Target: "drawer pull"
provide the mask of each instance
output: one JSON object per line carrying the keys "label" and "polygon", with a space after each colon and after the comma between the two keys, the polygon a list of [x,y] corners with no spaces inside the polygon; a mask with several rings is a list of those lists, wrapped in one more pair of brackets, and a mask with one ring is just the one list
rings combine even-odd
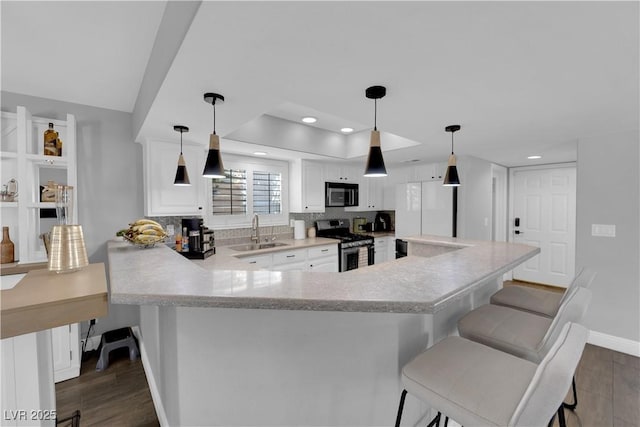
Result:
{"label": "drawer pull", "polygon": [[258,262],[256,261],[250,261],[249,264],[255,264]]}
{"label": "drawer pull", "polygon": [[327,252],[330,250],[328,249],[322,249],[321,252]]}
{"label": "drawer pull", "polygon": [[285,257],[289,258],[293,258],[297,255],[288,255]]}

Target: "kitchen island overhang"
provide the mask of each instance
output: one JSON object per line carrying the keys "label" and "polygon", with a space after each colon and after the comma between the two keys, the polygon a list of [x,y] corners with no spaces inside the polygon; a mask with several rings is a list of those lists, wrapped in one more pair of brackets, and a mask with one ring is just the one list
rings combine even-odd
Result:
{"label": "kitchen island overhang", "polygon": [[[392,425],[401,389],[400,372],[403,366],[427,347],[456,331],[457,319],[476,306],[486,303],[490,295],[500,287],[502,274],[537,254],[538,248],[495,242],[476,242],[420,236],[410,240],[410,253],[412,244],[447,244],[462,248],[431,258],[412,256],[343,273],[285,272],[256,270],[224,248],[219,248],[216,256],[203,261],[190,261],[165,247],[143,250],[113,242],[109,243],[109,265],[111,284],[111,303],[140,305],[141,352],[158,416],[162,425],[350,425],[372,426]],[[428,413],[429,407],[408,399],[403,419],[415,423]]]}

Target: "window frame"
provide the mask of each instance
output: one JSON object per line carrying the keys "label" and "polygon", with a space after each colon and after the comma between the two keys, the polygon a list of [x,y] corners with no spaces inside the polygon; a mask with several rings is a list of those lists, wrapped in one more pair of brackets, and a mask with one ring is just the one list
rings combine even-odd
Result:
{"label": "window frame", "polygon": [[246,171],[247,179],[247,212],[243,215],[213,215],[212,198],[212,179],[207,179],[206,209],[207,220],[208,226],[214,229],[226,229],[251,227],[253,215],[253,171],[276,173],[281,174],[281,214],[259,214],[259,220],[260,226],[277,226],[289,224],[289,164],[285,161],[248,157],[223,153],[223,160],[225,169],[238,169]]}

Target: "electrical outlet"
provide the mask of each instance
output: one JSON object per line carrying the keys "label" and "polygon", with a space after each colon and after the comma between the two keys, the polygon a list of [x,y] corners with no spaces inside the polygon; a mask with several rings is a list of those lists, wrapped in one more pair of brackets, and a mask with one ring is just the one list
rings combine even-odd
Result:
{"label": "electrical outlet", "polygon": [[170,235],[170,236],[175,234],[175,229],[173,224],[168,224],[166,227],[167,234]]}

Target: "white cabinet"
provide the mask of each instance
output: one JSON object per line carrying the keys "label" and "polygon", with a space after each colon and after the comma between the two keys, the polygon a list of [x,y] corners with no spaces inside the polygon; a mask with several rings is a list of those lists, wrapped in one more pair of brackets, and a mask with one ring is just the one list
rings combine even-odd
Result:
{"label": "white cabinet", "polygon": [[338,244],[332,244],[312,247],[304,249],[285,249],[268,254],[241,257],[241,259],[262,269],[267,269],[275,271],[314,271],[339,272],[338,253]]}
{"label": "white cabinet", "polygon": [[295,250],[288,250],[276,252],[272,254],[273,260],[273,268],[277,270],[280,268],[278,267],[283,265],[288,264],[305,263],[307,256],[307,249],[297,249]]}
{"label": "white cabinet", "polygon": [[[2,225],[9,227],[10,236],[15,246],[15,260],[23,263],[42,262],[47,260],[46,253],[40,235],[50,231],[53,225],[57,225],[55,214],[55,206],[53,202],[41,202],[41,186],[45,186],[50,181],[74,187],[76,200],[73,211],[74,222],[78,222],[77,210],[78,202],[76,154],[76,124],[74,115],[67,114],[66,120],[57,120],[32,116],[25,107],[18,106],[15,113],[1,112],[2,134],[0,150],[1,168],[1,184],[5,185],[12,179],[16,179],[18,186],[18,195],[16,201],[0,201],[2,212]],[[62,142],[62,156],[44,156],[43,135],[49,123],[53,123],[54,128]]]}
{"label": "white cabinet", "polygon": [[290,207],[290,212],[303,213],[319,213],[325,211],[324,178],[323,165],[318,163],[297,159],[290,163],[289,177],[290,181],[289,191]]}
{"label": "white cabinet", "polygon": [[358,183],[362,175],[362,171],[359,171],[357,167],[350,165],[335,163],[329,163],[324,165],[324,171],[325,181],[331,182],[350,183]]}
{"label": "white cabinet", "polygon": [[[72,223],[82,223],[78,216],[78,206],[81,201],[78,197],[76,151],[76,121],[73,115],[67,113],[65,121],[32,116],[25,107],[18,106],[15,113],[2,112],[1,118],[2,136],[0,150],[2,184],[7,183],[12,178],[18,181],[18,196],[15,202],[0,202],[2,210],[2,226],[9,226],[11,239],[14,243],[16,261],[22,263],[45,262],[47,257],[40,235],[49,232],[53,226],[58,224],[55,214],[55,203],[41,201],[41,189],[50,181],[74,187],[75,201],[72,214]],[[51,329],[51,335],[55,381],[59,381],[79,376],[80,370],[80,341],[78,323]],[[44,156],[43,134],[52,122],[62,144],[62,156]]]}
{"label": "white cabinet", "polygon": [[438,181],[442,182],[444,178],[446,171],[447,165],[446,161],[441,163],[432,163],[419,166],[416,166],[416,180],[423,181]]}
{"label": "white cabinet", "polygon": [[346,211],[364,211],[383,210],[383,185],[384,181],[383,178],[375,177],[363,177],[359,183],[359,204],[357,207],[349,208],[345,208]]}
{"label": "white cabinet", "polygon": [[205,203],[207,180],[201,176],[207,151],[201,146],[183,143],[183,152],[191,186],[174,186],[174,181],[180,149],[179,143],[174,142],[147,140],[143,142],[143,156],[145,203],[145,216],[167,216],[172,215],[189,216],[193,215],[200,216],[205,215]]}
{"label": "white cabinet", "polygon": [[374,238],[374,250],[375,248],[374,264],[382,263],[388,261],[388,248],[390,244],[391,239],[385,236],[386,237],[378,237]]}
{"label": "white cabinet", "polygon": [[317,247],[309,248],[307,253],[308,259],[308,270],[316,272],[338,272],[339,270],[338,250],[337,245],[326,245]]}
{"label": "white cabinet", "polygon": [[52,347],[53,358],[54,380],[57,383],[80,375],[81,356],[80,351],[79,326],[77,323],[51,329]]}
{"label": "white cabinet", "polygon": [[263,255],[253,256],[242,258],[242,260],[261,269],[269,269],[272,264],[272,254],[267,254]]}
{"label": "white cabinet", "polygon": [[425,234],[448,236],[452,235],[453,212],[452,203],[453,192],[451,188],[442,186],[440,181],[424,181],[396,185],[396,208],[395,213],[396,235],[400,238],[416,235]]}

